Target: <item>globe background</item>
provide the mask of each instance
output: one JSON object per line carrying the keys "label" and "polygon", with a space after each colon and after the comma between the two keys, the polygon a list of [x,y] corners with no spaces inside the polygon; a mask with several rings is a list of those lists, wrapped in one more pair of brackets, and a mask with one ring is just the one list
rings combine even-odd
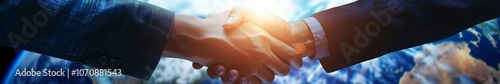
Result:
{"label": "globe background", "polygon": [[[441,61],[446,59],[442,57],[450,57],[457,59],[468,57],[473,58],[468,60],[485,63],[488,69],[481,69],[474,72],[489,72],[490,74],[480,77],[489,77],[493,83],[498,83],[500,75],[499,69],[500,65],[500,51],[498,41],[500,38],[499,32],[500,18],[496,18],[479,24],[445,39],[406,49],[389,53],[377,58],[361,63],[330,73],[326,73],[322,68],[318,60],[312,60],[304,58],[304,63],[302,68],[296,68],[292,67],[290,74],[286,76],[276,76],[274,83],[284,84],[297,83],[318,83],[322,84],[327,83],[339,83],[343,84],[348,83],[399,83],[408,81],[401,81],[406,73],[411,78],[421,83],[439,83],[446,79],[450,79],[462,83],[472,83],[477,82],[479,76],[469,75],[467,73],[459,72],[460,68],[454,67],[454,65],[467,65],[465,64],[454,64]],[[150,80],[142,80],[127,76],[85,77],[72,77],[68,78],[64,77],[24,77],[14,76],[15,69],[32,68],[36,70],[49,69],[69,68],[73,69],[92,68],[79,63],[69,61],[53,57],[27,51],[21,51],[10,71],[4,79],[6,84],[19,83],[183,83],[221,83],[220,79],[210,79],[206,73],[206,67],[196,70],[191,67],[191,62],[185,60],[172,58],[162,58],[152,76]],[[180,14],[184,14],[198,16],[203,18],[211,15],[237,6],[250,7],[266,10],[279,16],[290,22],[298,21],[320,11],[330,8],[353,2],[356,0],[289,0],[285,1],[281,0],[140,0],[142,1],[168,9]],[[445,77],[442,75],[425,75],[426,72],[420,72],[428,69],[442,69],[448,72],[435,72],[438,73],[450,73],[459,74],[455,77]],[[439,64],[439,66],[425,66],[425,64]],[[466,55],[460,54],[452,54],[455,53],[466,53]],[[455,62],[460,60],[451,60]],[[468,53],[467,49],[471,50]],[[444,53],[444,51],[451,51]]]}

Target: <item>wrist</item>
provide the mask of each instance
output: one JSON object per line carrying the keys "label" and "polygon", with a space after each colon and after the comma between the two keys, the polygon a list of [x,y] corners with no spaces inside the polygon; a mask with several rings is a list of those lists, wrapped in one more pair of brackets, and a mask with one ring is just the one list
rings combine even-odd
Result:
{"label": "wrist", "polygon": [[210,55],[208,55],[207,49],[216,48],[211,45],[206,45],[212,42],[217,41],[216,43],[224,44],[226,40],[223,32],[223,28],[219,25],[213,25],[216,24],[223,24],[214,22],[221,22],[219,21],[213,21],[210,19],[202,19],[198,17],[186,15],[175,15],[174,18],[174,22],[172,31],[167,42],[167,46],[164,50],[164,56],[183,59],[203,64],[206,64]]}
{"label": "wrist", "polygon": [[198,28],[194,23],[197,23],[202,22],[200,18],[192,16],[176,14],[174,17],[173,27],[169,37],[166,44],[167,47],[165,47],[164,52],[168,52],[168,54],[163,56],[173,57],[174,58],[188,59],[188,58],[193,56],[193,54],[189,52],[188,48],[189,48],[188,42],[186,42],[186,39],[191,38],[198,37],[196,38],[201,37],[204,35]]}
{"label": "wrist", "polygon": [[292,24],[292,38],[291,42],[286,43],[292,46],[295,46],[300,43],[303,43],[305,46],[305,52],[300,55],[304,57],[309,56],[314,56],[315,54],[315,44],[313,36],[311,31],[305,22],[301,20],[301,21],[296,22]]}

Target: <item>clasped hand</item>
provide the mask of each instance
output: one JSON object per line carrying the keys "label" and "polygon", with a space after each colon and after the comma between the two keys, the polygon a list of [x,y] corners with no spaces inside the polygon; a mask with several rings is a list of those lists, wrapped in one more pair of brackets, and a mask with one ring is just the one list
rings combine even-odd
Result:
{"label": "clasped hand", "polygon": [[[231,11],[226,11],[203,19],[196,17],[184,15],[176,15],[175,18],[172,33],[170,34],[164,54],[168,53],[169,56],[193,61],[193,67],[208,66],[209,77],[216,78],[222,77],[222,81],[225,83],[232,83],[237,82],[241,83],[248,82],[252,83],[271,82],[274,80],[274,75],[284,75],[288,74],[291,65],[296,67],[300,67],[302,62],[302,57],[295,52],[294,48],[290,47],[288,43],[291,37],[291,26],[285,21],[265,12],[261,12],[243,8],[238,8]],[[266,19],[268,21],[258,21],[256,20]]]}

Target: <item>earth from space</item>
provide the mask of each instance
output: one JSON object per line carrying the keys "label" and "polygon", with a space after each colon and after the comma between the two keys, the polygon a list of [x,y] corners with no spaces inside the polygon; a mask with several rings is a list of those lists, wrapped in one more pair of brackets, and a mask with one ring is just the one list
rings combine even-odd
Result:
{"label": "earth from space", "polygon": [[[318,60],[303,59],[304,63],[302,68],[296,68],[292,67],[290,73],[286,76],[276,76],[274,83],[282,84],[301,83],[325,84],[338,83],[342,84],[361,83],[391,84],[396,83],[418,83],[431,84],[435,83],[468,84],[477,83],[498,84],[500,80],[500,73],[499,69],[500,65],[500,46],[497,41],[500,40],[500,18],[496,18],[476,25],[470,28],[445,39],[402,50],[389,53],[377,58],[367,61],[330,73],[326,73],[322,68]],[[143,80],[123,75],[125,76],[81,77],[24,77],[14,76],[15,69],[32,68],[36,70],[49,69],[57,70],[60,68],[66,69],[67,68],[77,69],[94,68],[79,63],[40,54],[28,51],[21,51],[15,62],[10,69],[10,73],[6,75],[5,83],[9,84],[28,83],[101,83],[179,83],[183,84],[188,83],[222,83],[220,79],[210,79],[206,73],[206,67],[196,70],[191,67],[191,62],[186,60],[171,58],[162,58],[159,63],[150,80]],[[290,22],[298,21],[320,11],[330,8],[353,2],[355,0],[295,0],[286,2],[263,0],[221,0],[217,1],[209,0],[141,0],[173,11],[179,14],[183,14],[199,16],[203,18],[221,11],[227,10],[235,6],[252,7],[257,5],[281,17]],[[267,3],[259,3],[264,1]]]}

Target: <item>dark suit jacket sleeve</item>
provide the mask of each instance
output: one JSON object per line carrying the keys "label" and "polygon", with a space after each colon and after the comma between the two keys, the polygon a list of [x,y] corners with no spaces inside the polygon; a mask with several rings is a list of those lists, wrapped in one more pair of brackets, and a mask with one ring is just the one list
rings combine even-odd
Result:
{"label": "dark suit jacket sleeve", "polygon": [[121,69],[123,74],[145,79],[149,79],[159,60],[167,41],[168,36],[172,26],[174,13],[170,11],[145,3],[136,1],[114,0],[24,0],[2,0],[0,3],[0,45],[22,49],[81,63],[95,67],[109,69]]}
{"label": "dark suit jacket sleeve", "polygon": [[500,16],[500,1],[496,0],[358,0],[358,1],[342,6],[331,9],[312,15],[319,21],[323,28],[326,36],[330,52],[329,56],[320,60],[325,70],[330,72],[381,56],[387,53],[407,48],[442,39],[448,37],[466,29],[478,23]]}

